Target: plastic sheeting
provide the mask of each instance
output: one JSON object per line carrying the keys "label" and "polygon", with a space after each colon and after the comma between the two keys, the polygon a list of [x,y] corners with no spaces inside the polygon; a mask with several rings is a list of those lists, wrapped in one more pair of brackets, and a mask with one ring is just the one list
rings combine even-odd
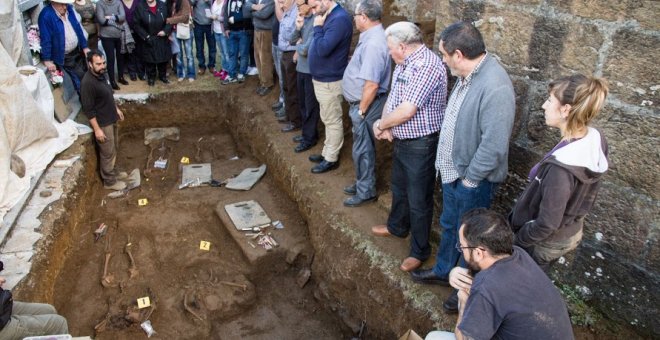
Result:
{"label": "plastic sheeting", "polygon": [[[0,123],[0,182],[0,224],[6,214],[29,190],[31,177],[47,167],[56,155],[67,148],[76,140],[78,133],[75,122],[69,120],[61,124],[55,122],[53,116],[53,98],[45,76],[43,72],[33,67],[26,67],[22,69],[34,71],[28,75],[21,75],[16,67],[18,55],[8,52],[0,42]],[[12,159],[15,166],[21,162],[24,167],[25,176],[20,177],[21,171],[11,171]],[[13,46],[10,51],[16,51],[17,47]]]}

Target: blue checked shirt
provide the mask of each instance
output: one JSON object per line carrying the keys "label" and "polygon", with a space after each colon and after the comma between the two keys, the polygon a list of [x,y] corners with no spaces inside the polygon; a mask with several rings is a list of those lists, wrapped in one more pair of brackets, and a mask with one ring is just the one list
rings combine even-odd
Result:
{"label": "blue checked shirt", "polygon": [[423,45],[417,50],[405,59],[403,64],[397,64],[393,73],[391,91],[389,95],[386,107],[386,114],[392,113],[402,102],[409,102],[417,106],[417,111],[409,121],[391,128],[395,139],[412,139],[421,137],[440,131],[446,106],[447,86],[447,80],[446,69],[439,56]]}

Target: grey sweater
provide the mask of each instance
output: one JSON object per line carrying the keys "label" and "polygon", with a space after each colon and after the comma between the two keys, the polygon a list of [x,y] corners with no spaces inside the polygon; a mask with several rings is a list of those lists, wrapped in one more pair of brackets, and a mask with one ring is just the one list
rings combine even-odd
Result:
{"label": "grey sweater", "polygon": [[[272,30],[273,22],[275,18],[274,12],[274,8],[275,4],[274,0],[247,0],[243,8],[243,13],[244,17],[252,17],[253,26],[255,30]],[[264,8],[258,11],[253,11],[251,8],[253,4],[260,4],[258,3],[265,4]]]}
{"label": "grey sweater", "polygon": [[[301,31],[295,30],[293,34],[290,42],[292,45],[296,45],[296,50],[298,54],[296,67],[296,71],[300,73],[310,74],[310,71],[308,59],[308,51],[312,41],[314,37],[313,34],[313,25],[314,15],[309,15],[311,16],[306,17]],[[298,39],[302,39],[302,43],[299,44],[297,43]]]}
{"label": "grey sweater", "polygon": [[509,141],[511,135],[515,114],[515,95],[512,83],[506,71],[492,55],[488,54],[482,65],[473,76],[472,82],[459,111],[455,128],[452,157],[453,162],[460,176],[476,182],[486,179],[490,182],[497,183],[503,182],[507,178]]}
{"label": "grey sweater", "polygon": [[211,6],[213,2],[212,0],[190,0],[190,4],[193,6],[192,16],[194,23],[201,25],[208,25],[212,24],[212,19],[207,17],[205,11],[206,9],[211,10]]}
{"label": "grey sweater", "polygon": [[[124,7],[121,0],[99,0],[96,5],[96,19],[99,24],[99,36],[107,38],[121,38],[121,27],[124,21],[126,20],[125,15]],[[105,16],[113,16],[113,19],[106,19]]]}

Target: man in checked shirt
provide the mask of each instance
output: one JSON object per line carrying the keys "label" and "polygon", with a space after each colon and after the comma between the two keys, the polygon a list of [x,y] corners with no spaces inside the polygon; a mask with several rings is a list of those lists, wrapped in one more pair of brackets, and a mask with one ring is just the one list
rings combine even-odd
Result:
{"label": "man in checked shirt", "polygon": [[[440,35],[439,49],[452,74],[458,78],[449,99],[438,146],[435,166],[442,182],[443,205],[440,220],[442,235],[435,266],[428,270],[418,270],[411,273],[413,281],[418,283],[448,285],[448,273],[457,265],[466,268],[463,258],[456,247],[461,219],[464,213],[474,208],[489,208],[498,184],[504,181],[507,175],[508,147],[515,114],[515,95],[512,83],[507,73],[495,58],[486,51],[482,36],[475,26],[468,22],[457,22],[447,27]],[[443,306],[448,313],[458,312],[457,297],[455,290]]]}
{"label": "man in checked shirt", "polygon": [[394,142],[391,181],[392,204],[387,224],[372,227],[372,231],[375,235],[404,237],[411,234],[411,249],[408,257],[401,263],[400,270],[411,271],[417,268],[430,256],[431,249],[428,241],[433,211],[433,192],[435,180],[434,163],[439,131],[441,127],[446,106],[447,78],[445,67],[440,58],[423,44],[421,30],[411,22],[398,22],[388,27],[385,32],[389,52],[396,65],[393,75],[391,89],[381,118],[373,124],[374,136],[378,139],[386,139]]}

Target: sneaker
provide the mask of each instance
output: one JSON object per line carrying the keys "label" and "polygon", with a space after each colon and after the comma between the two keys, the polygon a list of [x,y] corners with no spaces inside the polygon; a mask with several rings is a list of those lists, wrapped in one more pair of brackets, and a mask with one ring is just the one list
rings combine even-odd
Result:
{"label": "sneaker", "polygon": [[123,180],[128,178],[128,176],[127,172],[125,172],[121,171],[123,172],[118,172],[116,176],[115,175],[117,181],[118,180]]}
{"label": "sneaker", "polygon": [[237,77],[237,81],[240,83],[244,82],[245,81],[245,77],[244,75],[239,73]]}
{"label": "sneaker", "polygon": [[187,80],[191,83],[195,81],[195,79],[194,78],[190,78]]}
{"label": "sneaker", "polygon": [[123,190],[126,188],[126,183],[121,181],[118,181],[112,185],[104,185],[104,188],[110,190],[118,191]]}
{"label": "sneaker", "polygon": [[247,72],[246,72],[248,76],[252,76],[257,75],[259,74],[258,69],[255,67],[248,67]]}
{"label": "sneaker", "polygon": [[237,83],[238,81],[237,79],[229,76],[227,76],[221,83],[222,85],[226,85],[234,83]]}
{"label": "sneaker", "polygon": [[178,82],[182,82],[184,79],[185,78],[178,78]]}
{"label": "sneaker", "polygon": [[222,73],[223,72],[217,71],[213,73],[213,76],[216,77],[220,78],[222,77]]}
{"label": "sneaker", "polygon": [[223,70],[220,71],[220,77],[222,80],[226,79],[229,75],[227,71],[223,69]]}

